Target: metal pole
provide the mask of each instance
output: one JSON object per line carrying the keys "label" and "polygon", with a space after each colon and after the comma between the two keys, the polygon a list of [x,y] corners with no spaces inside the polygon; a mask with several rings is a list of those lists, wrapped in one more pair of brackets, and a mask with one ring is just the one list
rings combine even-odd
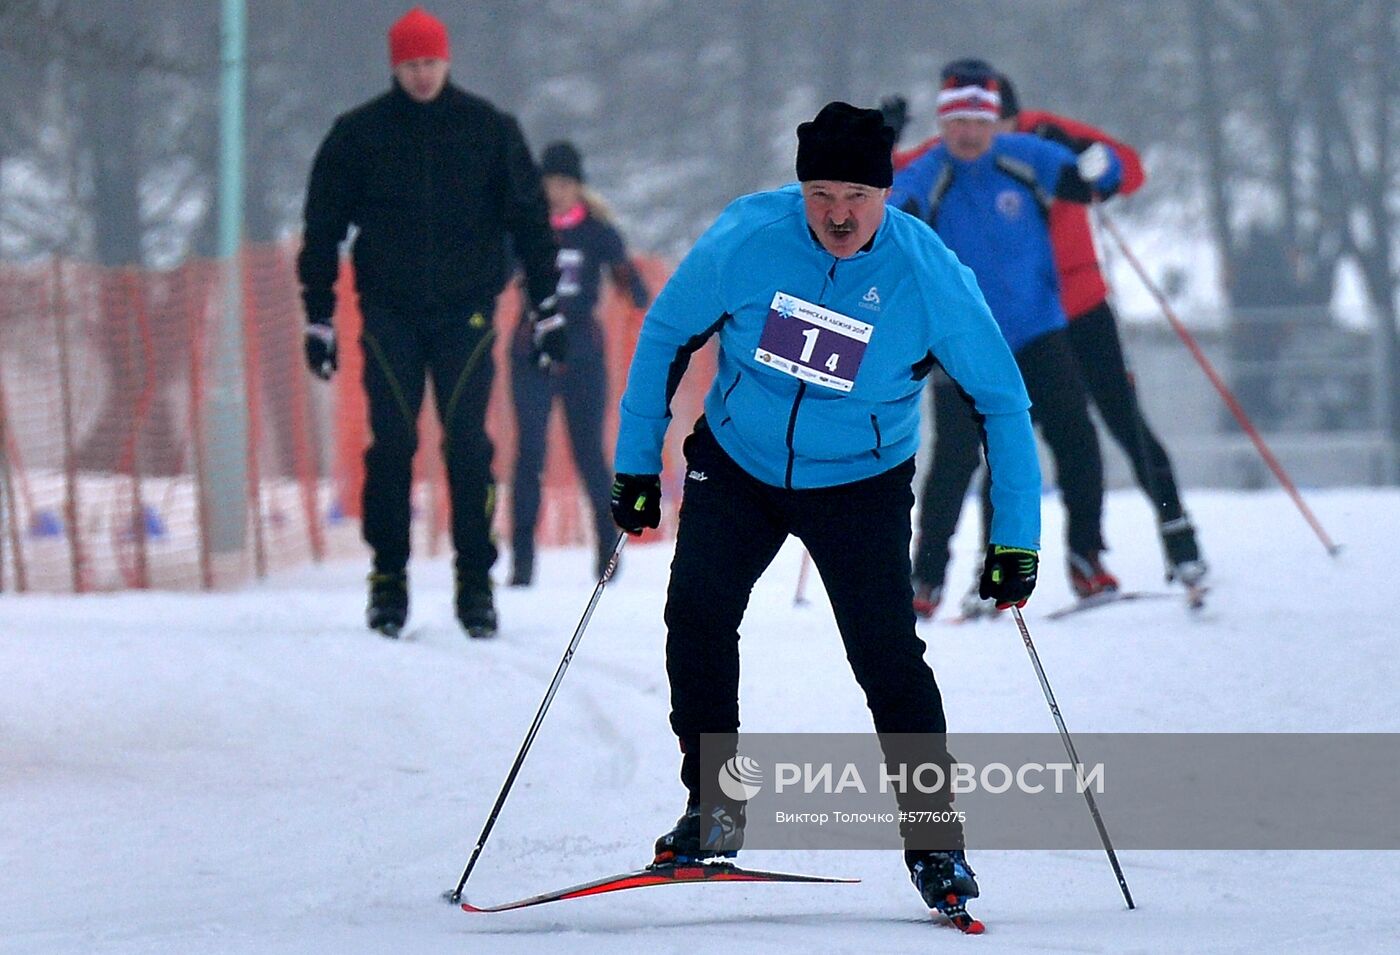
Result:
{"label": "metal pole", "polygon": [[807,581],[809,573],[811,560],[809,552],[804,547],[794,595],[793,606],[805,606],[808,602],[805,594]]}
{"label": "metal pole", "polygon": [[8,506],[10,500],[9,471],[6,443],[7,439],[6,418],[3,403],[0,403],[0,595],[6,591],[6,546],[10,520]]}
{"label": "metal pole", "polygon": [[247,458],[248,428],[244,366],[242,272],[240,253],[243,228],[244,190],[244,105],[246,62],[246,0],[222,0],[221,45],[219,231],[219,256],[223,265],[223,303],[212,352],[212,386],[208,393],[208,461],[210,513],[210,548],[215,555],[240,552],[245,545],[248,503]]}
{"label": "metal pole", "polygon": [[548,710],[606,585],[612,576],[628,536],[625,532],[619,534],[608,562],[566,650],[494,804],[467,864],[455,889],[443,893],[444,899],[456,905],[461,902],[463,889],[483,849]]}
{"label": "metal pole", "polygon": [[1084,795],[1093,820],[1128,908],[1134,910],[1135,904],[1095,800],[1081,773],[1082,764],[1078,756],[1019,607],[1013,606],[1012,611],[1024,643],[1032,662],[1047,702],[1075,771],[1077,781]]}
{"label": "metal pole", "polygon": [[1336,557],[1342,549],[1328,535],[1281,464],[1274,455],[1237,400],[1186,327],[1176,315],[1166,298],[1129,247],[1114,223],[1100,208],[1099,217],[1105,229],[1114,239],[1132,268],[1156,302],[1176,334],[1181,339],[1255,447],[1257,452],[1267,465],[1327,551],[1329,556]]}

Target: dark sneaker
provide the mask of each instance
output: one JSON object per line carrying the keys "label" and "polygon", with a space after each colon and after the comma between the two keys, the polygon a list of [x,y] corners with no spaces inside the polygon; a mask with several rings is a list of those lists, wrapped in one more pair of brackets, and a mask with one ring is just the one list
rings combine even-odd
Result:
{"label": "dark sneaker", "polygon": [[905,850],[905,860],[913,883],[927,906],[945,912],[951,908],[960,908],[969,899],[979,897],[979,888],[973,871],[968,864],[963,850],[942,851],[924,850]]}
{"label": "dark sneaker", "polygon": [[517,552],[513,559],[512,572],[508,585],[512,587],[527,587],[532,586],[534,566],[534,559],[533,554]]}
{"label": "dark sneaker", "polygon": [[915,580],[914,585],[913,610],[918,619],[932,619],[941,601],[944,588],[940,585],[934,585]]}
{"label": "dark sneaker", "polygon": [[1193,526],[1187,517],[1183,517],[1163,523],[1160,530],[1168,565],[1168,580],[1179,582],[1188,587],[1199,586],[1207,572],[1207,565],[1201,557]]}
{"label": "dark sneaker", "polygon": [[1075,595],[1081,599],[1107,592],[1119,590],[1119,581],[1104,568],[1097,554],[1090,556],[1071,553],[1068,564],[1070,582]]}
{"label": "dark sneaker", "polygon": [[739,804],[706,806],[690,803],[672,830],[659,837],[656,842],[653,865],[694,862],[717,858],[733,859],[742,846],[745,821],[745,805]]}
{"label": "dark sneaker", "polygon": [[369,590],[366,618],[368,627],[388,637],[397,637],[405,623],[408,611],[408,596],[405,572],[392,573],[372,573],[368,576]]}

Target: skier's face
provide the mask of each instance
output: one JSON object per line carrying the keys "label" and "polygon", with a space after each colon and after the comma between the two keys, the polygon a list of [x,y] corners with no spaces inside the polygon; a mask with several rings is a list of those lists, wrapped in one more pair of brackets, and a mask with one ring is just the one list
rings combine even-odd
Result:
{"label": "skier's face", "polygon": [[965,161],[975,160],[988,151],[998,130],[998,123],[992,119],[951,118],[941,121],[941,133],[950,153],[956,158]]}
{"label": "skier's face", "polygon": [[857,183],[813,179],[802,184],[807,223],[827,252],[841,259],[856,253],[872,238],[883,220],[888,189]]}
{"label": "skier's face", "polygon": [[393,73],[399,84],[412,99],[420,103],[426,103],[435,99],[442,90],[447,80],[449,65],[447,60],[436,58],[419,58],[401,62],[393,68]]}
{"label": "skier's face", "polygon": [[582,184],[572,177],[554,174],[542,176],[551,214],[562,215],[574,208],[582,199]]}

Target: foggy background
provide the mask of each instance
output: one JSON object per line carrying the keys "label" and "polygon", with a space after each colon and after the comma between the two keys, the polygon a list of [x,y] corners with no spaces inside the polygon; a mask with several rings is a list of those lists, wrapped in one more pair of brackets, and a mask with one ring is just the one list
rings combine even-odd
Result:
{"label": "foggy background", "polygon": [[[1295,460],[1301,483],[1396,483],[1395,306],[1397,37],[1400,7],[1395,0],[862,0],[590,0],[427,3],[451,30],[454,81],[519,116],[535,154],[553,138],[571,138],[582,149],[590,182],[610,201],[634,249],[678,258],[730,198],[791,180],[796,124],[836,97],[867,106],[898,92],[911,102],[904,147],[934,134],[933,104],[940,64],[965,55],[986,58],[1016,81],[1023,108],[1052,110],[1097,125],[1139,149],[1149,174],[1145,189],[1108,207],[1154,278],[1225,374],[1262,431],[1279,436],[1281,456]],[[215,252],[218,142],[219,6],[215,0],[0,0],[0,262],[24,262],[58,254],[107,264],[165,268]],[[296,237],[310,157],[336,115],[388,88],[386,30],[409,4],[366,0],[249,0],[246,239],[256,242]],[[1263,484],[1252,453],[1136,278],[1101,235],[1150,416],[1163,426],[1187,483]]]}

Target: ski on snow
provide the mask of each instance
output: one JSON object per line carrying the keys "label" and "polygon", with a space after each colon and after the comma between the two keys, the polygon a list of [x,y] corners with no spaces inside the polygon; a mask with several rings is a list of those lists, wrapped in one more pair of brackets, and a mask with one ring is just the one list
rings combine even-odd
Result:
{"label": "ski on snow", "polygon": [[[1078,600],[1074,603],[1047,614],[1045,619],[1056,620],[1081,612],[1122,602],[1154,600],[1179,599],[1184,595],[1180,593],[1159,591],[1127,591],[1120,590],[1103,592]],[[1201,611],[1204,607],[1204,598],[1208,591],[1207,587],[1197,585],[1188,588],[1184,594],[1187,606],[1191,611]]]}
{"label": "ski on snow", "polygon": [[653,886],[705,882],[836,883],[858,883],[860,879],[820,876],[747,869],[728,863],[670,863],[652,866],[591,881],[492,906],[477,906],[461,898],[460,907],[468,913],[492,913],[625,890]]}

